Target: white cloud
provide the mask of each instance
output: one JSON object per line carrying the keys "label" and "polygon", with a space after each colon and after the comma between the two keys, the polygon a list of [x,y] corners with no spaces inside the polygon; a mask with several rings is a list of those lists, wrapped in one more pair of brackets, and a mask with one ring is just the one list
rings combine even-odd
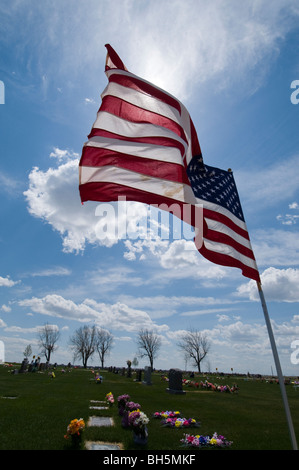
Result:
{"label": "white cloud", "polygon": [[[290,268],[286,269],[279,269],[272,267],[270,267],[261,274],[261,279],[263,291],[267,300],[271,301],[294,302],[299,302],[299,293],[298,289],[299,277],[299,269]],[[247,283],[241,285],[237,290],[237,294],[243,297],[247,297],[251,300],[259,300],[259,295],[255,281],[252,280]]]}
{"label": "white cloud", "polygon": [[38,271],[32,272],[27,275],[29,275],[33,277],[41,277],[60,276],[68,276],[71,274],[71,270],[67,268],[59,266],[56,267],[43,269]]}
{"label": "white cloud", "polygon": [[6,326],[5,328],[5,332],[7,332],[19,334],[28,334],[37,333],[39,328],[39,327],[26,328],[18,326],[9,326],[11,327]]}
{"label": "white cloud", "polygon": [[252,177],[252,173],[248,174],[248,171],[236,171],[236,180],[240,193],[241,199],[246,207],[246,211],[256,211],[256,207],[273,207],[278,203],[287,199],[294,197],[299,187],[299,173],[293,170],[299,166],[299,155],[295,155],[288,159],[284,158],[279,162],[269,167],[254,172],[254,177]]}
{"label": "white cloud", "polygon": [[14,177],[3,172],[3,170],[0,170],[0,191],[3,192],[12,197],[18,195],[20,192],[20,188],[24,185]]}
{"label": "white cloud", "polygon": [[297,233],[285,230],[270,229],[261,229],[253,231],[251,235],[252,243],[257,263],[259,267],[264,266],[266,267],[271,266],[289,266],[293,265],[294,266],[299,264],[299,238]]}
{"label": "white cloud", "polygon": [[[167,317],[177,314],[184,316],[190,316],[213,313],[224,311],[232,310],[232,308],[206,308],[200,309],[199,307],[226,305],[230,305],[235,303],[234,300],[222,298],[187,296],[166,296],[162,295],[147,297],[139,297],[135,296],[121,295],[118,299],[133,308],[138,308],[145,309],[150,315],[152,319]],[[188,311],[185,309],[194,307],[198,309]]]}
{"label": "white cloud", "polygon": [[1,310],[7,313],[11,311],[11,307],[4,304],[1,306]]}
{"label": "white cloud", "polygon": [[[277,217],[277,221],[278,220],[284,225],[293,225],[297,223],[297,219],[299,218],[299,215],[295,214],[287,214],[283,215],[279,214]],[[292,202],[294,203],[289,204],[289,209],[294,210],[298,209],[299,207],[298,203],[296,202]]]}
{"label": "white cloud", "polygon": [[[186,311],[182,313],[181,312],[181,316],[198,316],[208,314],[213,314],[225,311],[230,311],[233,309],[229,308],[216,308],[212,309],[205,309],[190,311]],[[229,318],[225,315],[217,315],[217,319],[218,317],[220,322],[221,321],[220,318],[224,319],[224,317]]]}
{"label": "white cloud", "polygon": [[9,276],[5,277],[5,278],[0,276],[0,288],[1,286],[8,287],[12,287],[20,282],[21,281],[14,281],[9,278]]}
{"label": "white cloud", "polygon": [[167,250],[160,256],[160,265],[170,273],[169,275],[173,277],[188,277],[192,276],[201,279],[207,279],[214,278],[221,279],[225,277],[228,271],[222,267],[209,262],[199,254],[195,247],[194,241],[188,241],[184,240],[176,240],[170,244]]}
{"label": "white cloud", "polygon": [[136,202],[123,201],[114,203],[101,203],[89,201],[82,205],[80,200],[78,184],[79,178],[79,163],[78,154],[56,148],[52,154],[57,160],[59,164],[44,171],[36,167],[29,173],[29,187],[24,193],[28,206],[28,210],[30,214],[43,220],[52,226],[62,237],[64,252],[79,252],[84,250],[87,243],[104,245],[110,247],[129,236],[145,237],[146,221],[147,210],[146,206]]}
{"label": "white cloud", "polygon": [[59,295],[53,294],[40,298],[34,297],[30,299],[25,299],[18,302],[21,307],[29,307],[33,311],[40,314],[60,318],[82,322],[92,322],[104,328],[120,330],[130,332],[138,331],[141,327],[150,329],[155,328],[160,331],[168,330],[168,325],[155,325],[148,314],[145,311],[132,308],[123,303],[118,302],[114,304],[99,303],[92,299],[85,299],[85,301],[77,304],[71,300],[66,299]]}
{"label": "white cloud", "polygon": [[[119,53],[129,69],[184,99],[192,95],[192,88],[200,83],[213,80],[213,88],[223,89],[228,86],[241,84],[244,92],[250,93],[260,86],[268,70],[269,64],[279,53],[280,45],[287,33],[295,27],[298,16],[298,9],[292,0],[278,0],[271,3],[271,9],[265,1],[245,2],[231,0],[229,4],[220,0],[209,2],[202,0],[189,0],[187,5],[180,0],[171,0],[144,2],[137,0],[115,0],[111,2],[87,0],[83,4],[70,1],[55,2],[55,10],[51,0],[43,0],[42,4],[28,0],[25,4],[16,0],[11,0],[8,7],[2,3],[0,11],[3,20],[2,25],[4,41],[13,41],[16,29],[18,33],[18,59],[28,58],[28,74],[34,67],[39,71],[41,86],[45,86],[41,78],[47,76],[47,90],[53,81],[56,89],[67,79],[67,87],[73,87],[75,82],[88,80],[96,83],[105,58],[104,44],[110,41]],[[113,21],[106,20],[113,17]]]}
{"label": "white cloud", "polygon": [[75,158],[79,159],[79,155],[78,154],[71,151],[70,150],[60,149],[58,147],[54,147],[52,152],[49,154],[50,158],[55,158],[60,161],[63,161],[72,160]]}
{"label": "white cloud", "polygon": [[279,214],[277,217],[277,220],[281,222],[284,225],[293,225],[297,223],[297,219],[299,218],[299,215],[287,214],[283,215]]}
{"label": "white cloud", "polygon": [[[78,187],[78,159],[75,153],[73,159],[61,164],[56,168],[50,168],[46,171],[43,171],[38,168],[34,168],[29,175],[29,188],[24,193],[30,214],[43,220],[50,224],[55,230],[59,232],[63,240],[63,251],[68,252],[78,252],[84,249],[86,243],[97,243],[95,228],[97,220],[94,214],[96,205],[92,204],[81,205]],[[62,155],[63,151],[57,152]]]}

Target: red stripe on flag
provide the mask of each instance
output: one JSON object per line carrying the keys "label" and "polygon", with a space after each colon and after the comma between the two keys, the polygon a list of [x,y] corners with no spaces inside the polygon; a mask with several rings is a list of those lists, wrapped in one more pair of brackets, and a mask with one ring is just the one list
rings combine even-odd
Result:
{"label": "red stripe on flag", "polygon": [[234,239],[224,233],[208,229],[205,233],[204,231],[204,237],[212,241],[216,242],[220,244],[231,246],[233,248],[241,254],[253,260],[255,259],[253,253],[251,249],[239,243]]}
{"label": "red stripe on flag", "polygon": [[82,157],[84,160],[84,166],[80,162],[80,166],[100,167],[103,166],[115,166],[126,169],[148,176],[190,185],[189,180],[182,166],[174,163],[169,163],[161,161],[138,157],[122,153],[120,153],[107,149],[100,149],[95,147],[87,146],[83,148]]}
{"label": "red stripe on flag", "polygon": [[153,145],[171,147],[177,148],[181,152],[182,158],[185,153],[185,149],[184,145],[177,141],[170,138],[162,137],[157,137],[153,136],[149,137],[128,137],[124,136],[98,128],[93,128],[88,136],[88,139],[95,136],[109,137],[120,140],[130,142],[143,143],[147,143]]}
{"label": "red stripe on flag", "polygon": [[241,236],[248,240],[249,240],[249,236],[247,230],[242,229],[241,227],[234,223],[231,219],[220,212],[214,211],[210,209],[204,208],[203,211],[204,215],[207,219],[211,219],[219,222],[225,225]]}
{"label": "red stripe on flag", "polygon": [[259,274],[257,270],[246,265],[236,258],[233,258],[225,254],[219,253],[212,251],[208,250],[203,243],[203,244],[199,251],[205,258],[214,263],[219,265],[240,268],[244,276],[257,281],[260,282],[260,278]]}
{"label": "red stripe on flag", "polygon": [[110,45],[111,44],[106,44],[105,46],[107,50],[107,52],[115,67],[121,69],[125,70],[126,69],[123,62],[115,51]]}
{"label": "red stripe on flag", "polygon": [[105,202],[118,201],[120,197],[124,197],[126,201],[134,201],[154,206],[172,213],[179,218],[192,226],[195,226],[195,220],[199,221],[199,215],[195,213],[199,209],[183,202],[174,200],[170,198],[153,193],[123,185],[111,182],[91,182],[79,186],[80,196],[82,202],[91,201]]}
{"label": "red stripe on flag", "polygon": [[117,97],[108,95],[103,98],[101,106],[99,111],[106,111],[121,118],[131,122],[140,123],[148,123],[154,125],[160,126],[166,128],[175,133],[181,138],[187,142],[184,130],[175,122],[168,118],[153,112],[144,109],[136,106],[121,99]]}
{"label": "red stripe on flag", "polygon": [[181,106],[179,102],[173,96],[169,95],[153,85],[134,76],[130,75],[126,75],[114,73],[109,76],[109,82],[114,82],[119,84],[125,87],[130,88],[141,93],[148,95],[157,99],[176,109],[181,115]]}

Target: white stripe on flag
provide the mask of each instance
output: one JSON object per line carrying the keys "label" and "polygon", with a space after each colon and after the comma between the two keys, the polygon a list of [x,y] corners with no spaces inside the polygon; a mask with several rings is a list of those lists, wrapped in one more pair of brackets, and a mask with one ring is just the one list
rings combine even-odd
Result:
{"label": "white stripe on flag", "polygon": [[184,203],[195,205],[196,201],[191,187],[185,184],[160,179],[148,176],[125,169],[112,166],[96,167],[88,167],[82,166],[80,178],[81,184],[92,183],[96,182],[101,183],[112,183],[118,185],[123,185],[149,193],[172,199]]}
{"label": "white stripe on flag", "polygon": [[167,104],[149,95],[147,95],[136,90],[131,89],[117,83],[111,82],[107,86],[101,96],[102,100],[106,96],[113,96],[126,101],[136,106],[146,110],[152,112],[159,114],[168,118],[181,125],[181,117],[178,110]]}
{"label": "white stripe on flag", "polygon": [[252,249],[250,241],[237,233],[226,225],[217,221],[205,217],[205,221],[207,222],[208,228],[214,231],[227,235],[237,242],[250,250]]}
{"label": "white stripe on flag", "polygon": [[174,140],[182,144],[187,152],[187,147],[186,142],[173,132],[164,127],[158,126],[152,124],[144,123],[134,123],[118,117],[107,112],[103,111],[99,111],[97,118],[93,126],[93,128],[105,130],[125,137],[129,138],[156,137],[162,137]]}
{"label": "white stripe on flag", "polygon": [[136,142],[127,142],[123,140],[115,139],[99,136],[93,136],[83,145],[87,147],[101,148],[106,149],[120,153],[135,156],[141,158],[145,158],[170,163],[174,163],[183,166],[183,163],[180,151],[175,147],[168,147],[151,144],[144,144]]}
{"label": "white stripe on flag", "polygon": [[257,270],[257,266],[255,260],[252,259],[243,255],[233,248],[232,246],[221,243],[222,244],[212,241],[208,240],[204,237],[203,241],[206,248],[212,252],[223,254],[229,256],[233,259],[239,260],[241,263],[255,270]]}

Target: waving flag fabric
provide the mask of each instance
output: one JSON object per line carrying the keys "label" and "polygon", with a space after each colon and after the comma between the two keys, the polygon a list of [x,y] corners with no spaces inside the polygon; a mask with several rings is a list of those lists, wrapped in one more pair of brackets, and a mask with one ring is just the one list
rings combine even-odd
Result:
{"label": "waving flag fabric", "polygon": [[[106,69],[108,84],[102,95],[102,102],[87,141],[84,145],[79,166],[79,189],[82,202],[89,200],[98,201],[115,201],[122,196],[129,200],[158,205],[164,204],[165,208],[196,228],[204,230],[203,237],[197,238],[196,246],[203,256],[214,263],[241,268],[243,275],[257,280],[259,279],[238,196],[236,200],[237,191],[227,188],[218,194],[219,201],[214,197],[213,172],[218,170],[204,165],[196,132],[188,112],[182,103],[170,94],[147,81],[129,72],[119,57],[110,45],[106,45],[107,50]],[[239,213],[233,213],[235,205],[225,208],[221,203],[227,191],[231,193],[231,199],[239,202]],[[223,178],[233,184],[233,176],[219,170],[218,183]],[[198,212],[202,205],[205,217],[199,221]],[[175,211],[174,207],[179,207],[180,211]],[[188,206],[192,210],[184,210]]]}
{"label": "waving flag fabric", "polygon": [[203,233],[203,242],[199,251],[204,257],[217,264],[227,266],[237,267],[241,269],[244,276],[260,281],[258,270],[252,249],[237,189],[232,172],[223,170],[206,165],[203,167],[201,162],[198,163],[195,156],[188,167],[187,172],[189,178],[198,203],[203,205],[204,228]]}
{"label": "waving flag fabric", "polygon": [[[164,204],[164,208],[191,225],[197,226],[201,235],[201,228],[196,221],[202,222],[201,209],[196,206],[196,199],[192,190],[186,171],[193,155],[202,155],[193,123],[185,107],[175,97],[146,81],[127,71],[126,67],[110,45],[106,45],[108,51],[106,63],[106,73],[109,83],[101,95],[102,102],[88,139],[83,148],[79,169],[79,187],[82,202],[89,200],[100,201],[116,201],[120,197],[125,196],[127,200],[137,201],[142,203],[159,205]],[[199,247],[203,237],[197,236]]]}

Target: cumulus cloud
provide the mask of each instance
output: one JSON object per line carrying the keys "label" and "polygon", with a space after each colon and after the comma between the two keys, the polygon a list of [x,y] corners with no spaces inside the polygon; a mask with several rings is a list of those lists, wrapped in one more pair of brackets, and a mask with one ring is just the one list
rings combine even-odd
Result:
{"label": "cumulus cloud", "polygon": [[[299,277],[299,270],[294,268],[283,269],[279,269],[272,267],[270,267],[261,274],[261,280],[265,296],[267,300],[272,301],[295,302],[299,302],[299,293],[298,289]],[[259,298],[256,283],[252,280],[247,283],[240,285],[237,290],[237,295],[243,297],[247,297],[251,300],[259,300]]]}
{"label": "cumulus cloud", "polygon": [[8,287],[12,287],[20,282],[21,281],[15,281],[11,280],[9,276],[5,277],[0,276],[0,288],[1,286]]}
{"label": "cumulus cloud", "polygon": [[26,199],[28,210],[30,214],[41,219],[52,226],[62,236],[63,252],[79,252],[84,250],[87,243],[104,245],[110,247],[129,236],[145,237],[147,214],[146,206],[136,202],[122,201],[114,203],[100,203],[89,201],[82,206],[80,199],[78,186],[79,178],[79,171],[78,167],[79,161],[78,154],[69,151],[55,148],[51,155],[57,160],[57,165],[49,168],[45,172],[37,167],[33,168],[29,175],[29,188],[23,193]]}
{"label": "cumulus cloud", "polygon": [[11,307],[4,304],[1,306],[1,310],[7,313],[11,311]]}
{"label": "cumulus cloud", "polygon": [[[299,215],[297,214],[291,213],[293,214],[287,214],[283,215],[279,214],[277,217],[277,221],[278,220],[284,225],[292,225],[296,224],[298,219],[299,219]],[[289,209],[294,210],[298,210],[299,206],[297,202],[292,202],[294,203],[289,204]]]}
{"label": "cumulus cloud", "polygon": [[83,210],[80,201],[78,189],[78,159],[75,155],[73,159],[61,164],[57,167],[43,171],[36,167],[29,173],[29,187],[24,193],[28,206],[28,210],[30,214],[41,219],[50,224],[53,228],[59,232],[63,239],[63,250],[66,252],[76,251],[77,252],[84,248],[86,241],[94,243],[96,238],[94,229],[95,225],[94,207],[86,205]]}
{"label": "cumulus cloud", "polygon": [[81,322],[92,322],[104,328],[119,330],[130,332],[135,332],[139,330],[141,325],[145,328],[154,328],[159,331],[163,331],[169,328],[167,325],[156,325],[151,319],[146,311],[134,309],[123,303],[119,302],[112,304],[99,303],[92,299],[86,299],[80,304],[56,294],[50,294],[40,298],[34,297],[30,299],[25,299],[18,302],[21,307],[28,307],[34,312],[44,315],[71,320],[75,320]]}

